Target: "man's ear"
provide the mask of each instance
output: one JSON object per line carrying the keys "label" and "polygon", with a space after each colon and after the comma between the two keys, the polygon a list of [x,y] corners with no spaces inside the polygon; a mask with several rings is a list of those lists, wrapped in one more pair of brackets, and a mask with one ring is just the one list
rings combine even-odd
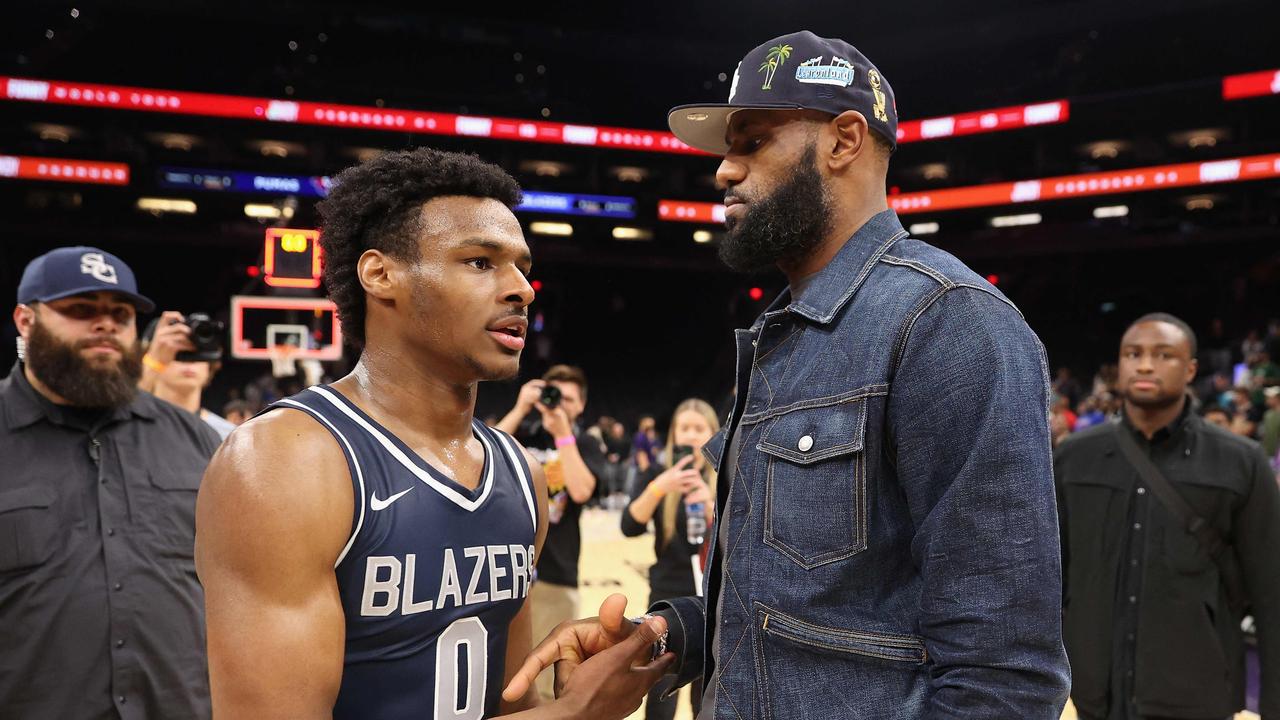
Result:
{"label": "man's ear", "polygon": [[13,314],[13,321],[21,337],[25,339],[28,338],[32,326],[35,322],[35,308],[24,304],[19,304],[15,306]]}
{"label": "man's ear", "polygon": [[357,261],[357,275],[364,290],[374,297],[385,300],[394,299],[396,281],[395,276],[399,268],[395,260],[387,256],[379,250],[371,249],[365,251]]}
{"label": "man's ear", "polygon": [[869,125],[864,115],[856,110],[848,110],[833,118],[827,126],[829,136],[827,145],[830,151],[826,161],[832,171],[843,170],[865,155],[874,152],[874,143],[870,137]]}

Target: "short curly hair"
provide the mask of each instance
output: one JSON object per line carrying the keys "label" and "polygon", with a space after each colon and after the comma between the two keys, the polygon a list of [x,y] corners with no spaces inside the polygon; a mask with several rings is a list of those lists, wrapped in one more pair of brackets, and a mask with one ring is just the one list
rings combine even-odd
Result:
{"label": "short curly hair", "polygon": [[366,295],[357,275],[357,261],[366,250],[375,249],[401,260],[417,259],[422,205],[436,197],[465,196],[496,199],[512,209],[520,202],[521,191],[517,181],[499,167],[470,154],[448,152],[422,147],[411,150],[388,152],[344,170],[336,176],[328,197],[318,205],[322,230],[320,240],[324,257],[324,279],[329,298],[335,303],[346,343],[361,352],[365,343]]}

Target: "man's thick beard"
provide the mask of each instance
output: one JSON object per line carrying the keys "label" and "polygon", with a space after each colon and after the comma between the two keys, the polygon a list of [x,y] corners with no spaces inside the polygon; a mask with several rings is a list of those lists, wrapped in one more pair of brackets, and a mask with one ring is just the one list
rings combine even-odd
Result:
{"label": "man's thick beard", "polygon": [[816,143],[810,142],[793,171],[769,196],[762,199],[742,197],[747,204],[745,215],[727,225],[727,233],[719,247],[719,257],[731,269],[742,272],[758,272],[769,268],[781,261],[803,257],[824,241],[831,225],[830,199],[816,164]]}
{"label": "man's thick beard", "polygon": [[116,408],[125,406],[132,402],[137,392],[137,385],[142,373],[141,352],[136,343],[131,347],[118,346],[122,353],[122,359],[109,368],[96,367],[83,357],[81,350],[94,343],[101,342],[100,338],[83,340],[69,344],[54,336],[37,321],[32,327],[25,344],[25,362],[35,376],[52,391],[76,407],[91,408]]}

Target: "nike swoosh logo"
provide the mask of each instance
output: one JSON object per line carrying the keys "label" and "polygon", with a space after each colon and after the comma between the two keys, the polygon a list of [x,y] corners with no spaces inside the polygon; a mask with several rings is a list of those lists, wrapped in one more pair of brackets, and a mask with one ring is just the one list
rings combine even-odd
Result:
{"label": "nike swoosh logo", "polygon": [[414,488],[412,487],[389,497],[385,500],[380,500],[377,496],[376,492],[371,495],[370,506],[371,510],[375,511],[380,511],[386,508],[403,496],[410,492]]}

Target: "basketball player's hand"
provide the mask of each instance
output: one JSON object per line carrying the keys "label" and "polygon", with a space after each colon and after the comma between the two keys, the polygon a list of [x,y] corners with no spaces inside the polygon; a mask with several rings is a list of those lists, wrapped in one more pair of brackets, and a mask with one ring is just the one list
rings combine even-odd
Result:
{"label": "basketball player's hand", "polygon": [[190,328],[185,324],[183,315],[175,311],[165,311],[158,322],[147,353],[158,362],[165,364],[173,362],[178,352],[183,351],[195,351],[195,347],[190,340]]}
{"label": "basketball player's hand", "polygon": [[645,620],[629,637],[583,662],[564,683],[563,689],[557,688],[558,702],[567,704],[572,717],[599,720],[623,719],[640,707],[642,699],[670,668],[676,656],[668,652],[656,659],[652,659],[653,644],[666,629],[665,619],[656,617]]}
{"label": "basketball player's hand", "polygon": [[503,697],[509,702],[516,702],[525,695],[540,673],[555,665],[555,693],[557,698],[576,668],[589,658],[608,649],[625,640],[635,633],[637,627],[624,616],[627,600],[625,596],[616,593],[611,595],[601,604],[599,617],[563,622],[531,652],[503,692]]}

